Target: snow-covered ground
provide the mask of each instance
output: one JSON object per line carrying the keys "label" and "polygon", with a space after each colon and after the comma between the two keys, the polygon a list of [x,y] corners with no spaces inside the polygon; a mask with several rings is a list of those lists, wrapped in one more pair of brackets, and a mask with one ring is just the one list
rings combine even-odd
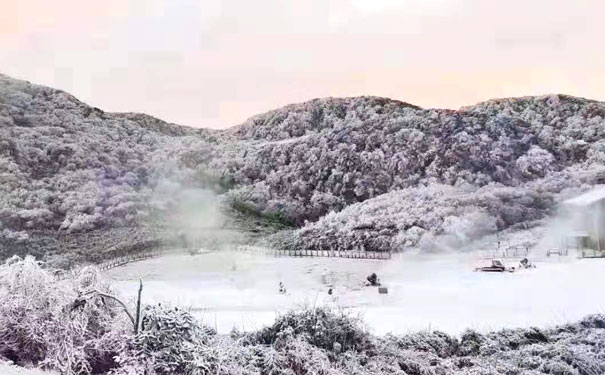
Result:
{"label": "snow-covered ground", "polygon": [[[508,327],[546,326],[578,319],[588,314],[604,312],[605,303],[601,295],[605,282],[605,259],[578,259],[572,256],[550,258],[537,262],[537,268],[510,273],[489,273],[473,272],[478,256],[474,254],[404,255],[389,261],[313,258],[279,258],[235,252],[212,252],[200,255],[173,255],[126,265],[108,272],[121,294],[132,298],[136,294],[139,277],[144,281],[143,299],[145,303],[157,302],[191,307],[205,323],[225,333],[234,328],[249,331],[272,323],[276,314],[301,305],[327,304],[348,309],[354,313],[360,313],[371,329],[378,334],[434,329],[456,334],[467,328],[484,330]],[[363,286],[366,276],[375,271],[388,290],[388,295],[379,295],[377,288]],[[277,293],[280,280],[288,290],[285,295]],[[334,287],[333,295],[327,294],[330,286]]]}
{"label": "snow-covered ground", "polygon": [[37,369],[29,369],[2,363],[0,361],[0,374],[5,375],[54,375],[57,373],[48,371],[44,371]]}

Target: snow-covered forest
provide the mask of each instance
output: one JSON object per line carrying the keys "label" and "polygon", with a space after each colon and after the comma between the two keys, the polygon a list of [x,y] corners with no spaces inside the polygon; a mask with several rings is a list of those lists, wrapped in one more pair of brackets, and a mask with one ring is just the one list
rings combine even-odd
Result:
{"label": "snow-covered forest", "polygon": [[[86,105],[64,92],[19,81],[0,75],[0,252],[5,256],[27,248],[27,252],[40,255],[48,251],[69,250],[90,246],[90,252],[122,241],[141,242],[153,237],[151,213],[159,195],[154,193],[154,188],[160,191],[169,179],[162,177],[175,173],[174,163],[178,163],[178,150],[196,143],[209,144],[214,139],[210,131],[192,129],[170,124],[142,114],[109,114]],[[159,200],[155,205],[159,208],[166,202]]]}
{"label": "snow-covered forest", "polygon": [[595,314],[577,322],[542,328],[523,328],[494,331],[467,330],[457,336],[433,330],[382,337],[372,334],[359,318],[327,306],[299,309],[278,316],[274,323],[262,329],[222,335],[201,323],[185,309],[145,302],[138,314],[135,301],[124,299],[117,288],[95,267],[72,267],[76,262],[97,261],[120,254],[148,249],[167,239],[206,229],[246,233],[229,239],[288,248],[393,251],[413,247],[428,251],[444,248],[459,250],[468,242],[503,230],[514,231],[543,225],[563,199],[605,182],[605,103],[558,95],[490,101],[456,111],[419,108],[399,101],[373,97],[319,99],[270,111],[227,130],[194,129],[168,123],[143,114],[107,113],[82,103],[67,93],[0,75],[0,259],[0,371],[19,371],[21,365],[67,374],[436,374],[600,374],[604,372],[605,317]]}
{"label": "snow-covered forest", "polygon": [[279,246],[318,248],[393,250],[431,243],[436,237],[445,236],[455,243],[503,229],[535,224],[555,211],[558,200],[605,181],[605,103],[560,95],[494,100],[458,110],[422,109],[409,104],[384,98],[370,97],[319,99],[278,109],[253,117],[241,125],[222,131],[187,128],[135,113],[107,113],[84,104],[66,93],[0,75],[0,252],[5,256],[21,251],[39,255],[75,252],[80,256],[93,257],[95,253],[124,242],[135,246],[166,235],[162,228],[179,199],[179,189],[194,187],[210,188],[227,216],[248,216],[274,223],[285,230],[268,238]]}

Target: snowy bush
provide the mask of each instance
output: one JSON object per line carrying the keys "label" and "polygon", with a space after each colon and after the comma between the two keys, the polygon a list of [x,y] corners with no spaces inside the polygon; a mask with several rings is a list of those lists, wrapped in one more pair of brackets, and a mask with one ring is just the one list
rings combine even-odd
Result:
{"label": "snowy bush", "polygon": [[442,358],[446,358],[455,355],[458,351],[458,340],[442,332],[436,331],[431,332],[420,332],[398,337],[394,336],[390,338],[400,349],[411,349],[430,353]]}
{"label": "snowy bush", "polygon": [[108,291],[108,286],[104,283],[95,269],[86,268],[79,272],[72,278],[59,280],[32,258],[28,257],[24,259],[13,257],[0,266],[0,356],[21,365],[32,364],[45,368],[55,369],[64,374],[88,374],[105,372],[116,366],[114,358],[123,342],[123,325],[121,308],[111,301],[102,299],[90,300],[85,303],[78,303],[78,297],[90,290]]}
{"label": "snowy bush", "polygon": [[594,163],[597,164],[605,165],[605,141],[599,141],[595,143],[594,143],[591,148],[588,152],[587,154],[588,158],[589,161]]}
{"label": "snowy bush", "polygon": [[302,339],[312,345],[325,350],[333,350],[334,344],[338,343],[343,351],[354,350],[369,350],[373,347],[369,335],[364,328],[361,321],[343,312],[336,312],[327,307],[307,308],[300,311],[292,311],[278,317],[274,324],[259,331],[249,336],[248,340],[254,343],[279,346],[281,341],[290,336]]}
{"label": "snowy bush", "polygon": [[516,162],[516,166],[524,176],[529,178],[538,177],[544,177],[547,173],[553,169],[553,164],[555,160],[552,154],[538,146],[533,145],[526,154],[518,158]]}
{"label": "snowy bush", "polygon": [[200,325],[188,312],[174,308],[170,309],[159,306],[148,306],[142,313],[143,318],[140,331],[131,341],[127,350],[121,353],[117,358],[121,368],[114,370],[113,374],[150,373],[161,375],[177,374],[190,375],[196,375],[216,373],[219,356],[215,353],[215,349],[209,345],[213,339],[215,332]]}

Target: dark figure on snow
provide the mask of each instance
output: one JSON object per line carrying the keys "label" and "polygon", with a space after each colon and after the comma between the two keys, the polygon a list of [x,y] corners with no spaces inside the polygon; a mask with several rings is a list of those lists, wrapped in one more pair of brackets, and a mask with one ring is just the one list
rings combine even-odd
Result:
{"label": "dark figure on snow", "polygon": [[376,273],[372,273],[371,275],[367,277],[367,280],[370,286],[379,286],[381,285]]}
{"label": "dark figure on snow", "polygon": [[282,294],[286,294],[286,289],[282,281],[281,283],[280,281],[279,286],[279,293]]}
{"label": "dark figure on snow", "polygon": [[526,267],[528,266],[529,262],[527,258],[523,258],[520,262],[521,266]]}
{"label": "dark figure on snow", "polygon": [[531,268],[535,268],[535,265],[531,264],[527,258],[523,258],[520,262],[520,268],[526,268],[524,269]]}

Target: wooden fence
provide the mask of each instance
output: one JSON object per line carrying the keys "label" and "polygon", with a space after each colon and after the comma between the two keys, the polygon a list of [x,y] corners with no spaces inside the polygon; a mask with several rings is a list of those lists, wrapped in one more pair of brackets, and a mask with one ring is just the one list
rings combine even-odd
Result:
{"label": "wooden fence", "polygon": [[392,255],[390,252],[362,251],[342,250],[293,250],[277,249],[245,245],[238,247],[238,250],[244,252],[253,254],[268,255],[279,257],[324,257],[337,258],[360,259],[371,259],[382,260],[391,259]]}
{"label": "wooden fence", "polygon": [[546,253],[546,256],[549,257],[553,255],[563,256],[567,256],[568,254],[568,249],[566,248],[551,248],[553,249],[548,249]]}
{"label": "wooden fence", "polygon": [[503,250],[503,256],[504,258],[513,257],[524,257],[528,256],[529,252],[529,247],[527,246],[510,246]]}
{"label": "wooden fence", "polygon": [[[360,259],[382,260],[391,259],[392,255],[390,252],[362,251],[315,250],[286,250],[244,245],[237,248],[238,251],[254,254],[265,255],[269,255],[277,257],[324,257],[337,258]],[[98,264],[100,271],[107,271],[131,263],[143,260],[160,257],[170,252],[176,252],[180,251],[184,253],[195,254],[190,250],[185,249],[177,250],[169,250],[164,247],[139,252],[113,258]]]}
{"label": "wooden fence", "polygon": [[101,271],[105,271],[134,262],[152,258],[161,257],[166,251],[161,248],[157,249],[139,252],[114,258],[99,264],[98,266]]}
{"label": "wooden fence", "polygon": [[525,246],[510,246],[505,249],[500,249],[489,251],[483,251],[482,259],[517,258],[524,258],[528,256],[530,251],[529,252],[529,247]]}

